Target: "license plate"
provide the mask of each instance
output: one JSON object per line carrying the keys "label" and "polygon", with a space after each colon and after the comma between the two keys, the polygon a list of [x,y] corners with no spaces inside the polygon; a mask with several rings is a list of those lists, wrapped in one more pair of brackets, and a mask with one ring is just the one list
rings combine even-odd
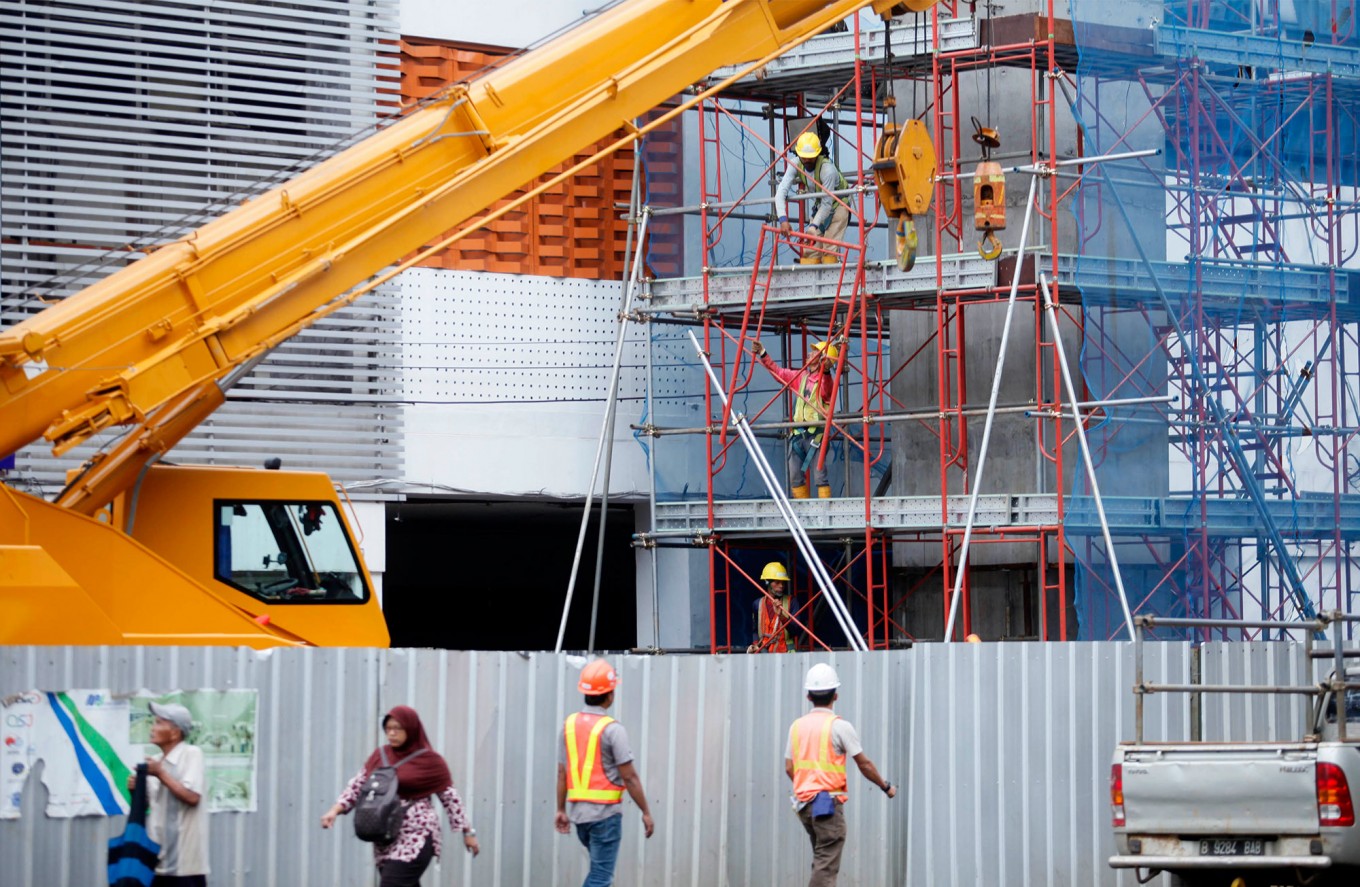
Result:
{"label": "license plate", "polygon": [[1201,856],[1258,856],[1264,854],[1264,839],[1207,839],[1199,841],[1199,851]]}

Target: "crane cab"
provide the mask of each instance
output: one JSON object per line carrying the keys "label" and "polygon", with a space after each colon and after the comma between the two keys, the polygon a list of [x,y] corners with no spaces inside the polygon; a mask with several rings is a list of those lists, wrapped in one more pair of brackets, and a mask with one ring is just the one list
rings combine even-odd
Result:
{"label": "crane cab", "polygon": [[386,646],[390,639],[373,585],[351,528],[328,476],[318,473],[220,467],[154,465],[139,486],[120,497],[114,504],[114,524],[211,590],[213,594],[253,618],[317,646]]}

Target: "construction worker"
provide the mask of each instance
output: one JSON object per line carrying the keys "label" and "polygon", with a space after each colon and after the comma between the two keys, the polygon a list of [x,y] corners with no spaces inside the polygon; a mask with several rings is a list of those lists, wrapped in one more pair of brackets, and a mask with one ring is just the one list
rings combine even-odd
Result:
{"label": "construction worker", "polygon": [[[816,132],[806,131],[797,137],[794,148],[799,162],[789,164],[776,190],[775,203],[780,230],[785,235],[791,233],[788,210],[788,193],[796,182],[802,192],[820,195],[814,200],[806,232],[834,240],[842,240],[849,222],[850,211],[844,200],[833,197],[830,192],[843,190],[848,186],[845,178],[823,149],[823,142]],[[804,264],[839,263],[839,252],[816,247],[806,248],[800,262]]]}
{"label": "construction worker", "polygon": [[824,341],[814,342],[803,369],[784,369],[771,359],[761,342],[757,340],[751,343],[750,350],[765,368],[783,385],[793,391],[795,398],[792,420],[800,425],[791,430],[789,437],[790,444],[787,465],[790,494],[795,499],[809,498],[810,489],[806,479],[807,468],[812,467],[819,498],[831,498],[829,477],[824,465],[818,465],[817,457],[821,446],[823,425],[830,412],[830,404],[835,390],[833,374],[839,354],[837,346]]}
{"label": "construction worker", "polygon": [[625,789],[640,810],[646,837],[651,838],[655,827],[624,727],[606,714],[619,681],[614,669],[604,659],[596,659],[582,668],[577,687],[584,695],[585,709],[566,718],[559,747],[555,823],[557,831],[567,835],[574,824],[579,841],[589,851],[590,867],[582,887],[608,887],[612,882],[621,839],[622,817],[620,806]]}
{"label": "construction worker", "polygon": [[755,637],[747,652],[787,652],[794,646],[791,631],[791,599],[789,574],[782,563],[777,561],[765,564],[760,577],[765,589],[756,602],[756,622]]}
{"label": "construction worker", "polygon": [[786,772],[793,783],[794,808],[811,841],[814,856],[809,887],[832,887],[836,884],[846,833],[843,806],[849,796],[845,764],[847,757],[854,760],[861,774],[891,798],[896,796],[896,788],[881,776],[862,748],[855,729],[832,711],[840,684],[836,671],[829,664],[817,663],[808,670],[805,681],[807,697],[814,707],[809,713],[796,720],[791,727],[785,757]]}

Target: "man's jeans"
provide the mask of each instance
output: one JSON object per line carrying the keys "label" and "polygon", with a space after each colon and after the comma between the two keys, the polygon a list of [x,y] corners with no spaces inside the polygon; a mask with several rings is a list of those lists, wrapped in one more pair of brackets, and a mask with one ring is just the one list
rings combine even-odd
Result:
{"label": "man's jeans", "polygon": [[622,821],[622,814],[618,813],[597,822],[576,825],[578,840],[588,849],[590,858],[590,869],[582,887],[611,887],[621,839]]}

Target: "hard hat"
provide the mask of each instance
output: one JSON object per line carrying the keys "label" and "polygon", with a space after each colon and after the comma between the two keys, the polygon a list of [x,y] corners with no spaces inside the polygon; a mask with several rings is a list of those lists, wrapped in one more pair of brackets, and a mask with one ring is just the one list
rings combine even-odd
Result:
{"label": "hard hat", "polygon": [[605,659],[597,659],[585,665],[580,674],[578,688],[583,694],[595,696],[607,694],[615,689],[619,685],[619,680],[614,670]]}
{"label": "hard hat", "polygon": [[808,670],[805,681],[805,690],[809,692],[824,692],[837,689],[840,685],[838,675],[831,665],[823,663],[816,663]]}
{"label": "hard hat", "polygon": [[823,341],[815,342],[812,347],[826,356],[830,360],[834,360],[838,359],[839,353],[839,349],[833,344],[829,344]]}
{"label": "hard hat", "polygon": [[968,643],[982,643],[981,639],[976,633],[971,633],[966,636],[965,641]]}
{"label": "hard hat", "polygon": [[791,580],[787,571],[783,564],[779,562],[770,562],[764,567],[760,577],[761,581],[768,581],[773,580],[787,583]]}
{"label": "hard hat", "polygon": [[798,156],[805,159],[815,159],[821,152],[822,148],[821,141],[815,132],[808,131],[799,135],[795,143],[795,151]]}

